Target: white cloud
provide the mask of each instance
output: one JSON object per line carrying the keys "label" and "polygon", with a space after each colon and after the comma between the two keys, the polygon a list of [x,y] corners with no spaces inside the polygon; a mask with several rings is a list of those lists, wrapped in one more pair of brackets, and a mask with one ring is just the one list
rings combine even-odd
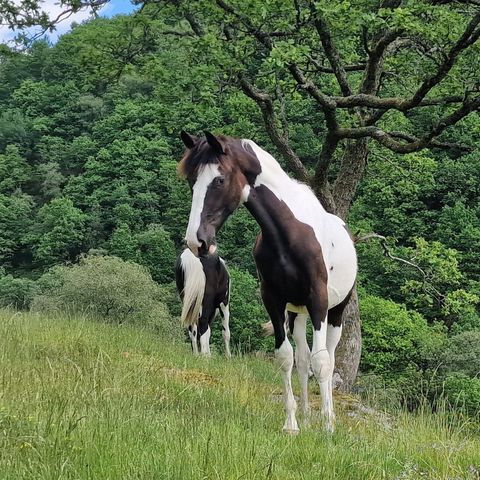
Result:
{"label": "white cloud", "polygon": [[[47,35],[52,42],[56,41],[59,36],[69,31],[71,27],[72,23],[80,23],[90,17],[90,11],[84,10],[74,14],[62,20],[56,25],[56,29],[52,32],[47,32]],[[58,0],[42,0],[42,10],[48,13],[49,17],[52,19],[56,19],[65,9],[65,7],[60,6]],[[6,43],[11,42],[17,34],[22,32],[18,30],[14,31],[5,26],[0,26],[0,43]],[[33,35],[41,30],[36,26],[25,30],[26,34]],[[103,13],[112,7],[108,4],[98,12]],[[19,3],[19,0],[14,0],[14,3]]]}

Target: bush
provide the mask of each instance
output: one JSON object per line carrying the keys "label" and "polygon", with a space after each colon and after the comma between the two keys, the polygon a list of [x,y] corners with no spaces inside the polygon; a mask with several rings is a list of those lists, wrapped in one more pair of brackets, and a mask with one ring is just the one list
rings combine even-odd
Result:
{"label": "bush", "polygon": [[441,371],[448,373],[460,373],[473,378],[480,376],[480,331],[466,331],[448,339],[445,350],[441,354],[439,358],[441,365]]}
{"label": "bush", "polygon": [[462,373],[452,373],[447,376],[443,386],[445,395],[449,403],[457,409],[464,409],[466,413],[472,416],[478,416],[480,412],[480,379],[476,378],[470,378],[466,375]]}
{"label": "bush", "polygon": [[[0,277],[0,307],[13,307],[19,309],[24,309],[29,308],[36,290],[36,286],[34,281],[26,278],[16,278],[11,275],[4,275]],[[0,275],[3,273],[0,270]]]}
{"label": "bush", "polygon": [[101,256],[87,256],[82,258],[79,264],[72,266],[57,266],[45,274],[38,282],[39,293],[33,298],[32,309],[39,311],[66,311],[91,315],[117,324],[128,323],[151,327],[166,334],[179,338],[181,329],[172,319],[166,306],[162,301],[163,290],[152,279],[146,268],[131,262],[124,261],[117,257]]}
{"label": "bush", "polygon": [[132,233],[128,225],[121,224],[113,233],[107,245],[109,253],[123,259],[135,262],[145,266],[148,268],[154,280],[160,283],[167,283],[173,280],[174,276],[174,268],[176,257],[176,253],[175,246],[168,232],[159,224],[150,224],[147,229],[138,233]]}
{"label": "bush", "polygon": [[444,328],[437,325],[429,326],[424,318],[416,312],[407,310],[404,305],[397,304],[392,301],[369,295],[365,295],[360,302],[360,309],[362,321],[363,337],[361,368],[362,372],[370,372],[384,375],[393,379],[412,369],[425,369],[437,355],[445,340],[445,333]]}

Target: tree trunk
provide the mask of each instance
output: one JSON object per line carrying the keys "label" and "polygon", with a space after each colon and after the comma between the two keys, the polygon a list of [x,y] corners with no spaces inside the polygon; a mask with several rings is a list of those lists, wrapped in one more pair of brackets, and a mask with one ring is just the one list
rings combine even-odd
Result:
{"label": "tree trunk", "polygon": [[354,287],[350,300],[345,309],[343,316],[343,329],[342,336],[336,351],[334,382],[334,387],[339,390],[345,392],[351,392],[356,379],[360,360],[361,350],[361,323],[359,311],[358,297],[356,287]]}
{"label": "tree trunk", "polygon": [[[335,380],[336,388],[345,392],[351,392],[357,376],[361,352],[361,324],[357,291],[354,286],[351,298],[345,309],[343,316],[343,333],[336,351]],[[345,219],[365,169],[368,155],[368,139],[362,139],[348,142],[343,156],[341,168],[334,185],[333,192],[335,200],[336,214]]]}

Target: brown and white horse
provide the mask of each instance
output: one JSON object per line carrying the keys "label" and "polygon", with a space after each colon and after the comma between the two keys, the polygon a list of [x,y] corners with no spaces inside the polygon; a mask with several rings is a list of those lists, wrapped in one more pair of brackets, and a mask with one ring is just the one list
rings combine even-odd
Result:
{"label": "brown and white horse", "polygon": [[210,346],[211,324],[219,310],[222,317],[222,331],[225,347],[225,353],[227,357],[231,357],[230,346],[230,330],[229,326],[230,312],[229,308],[230,292],[230,278],[224,260],[217,255],[209,255],[199,258],[194,255],[189,249],[185,249],[178,257],[175,268],[175,274],[177,289],[182,300],[182,308],[181,319],[182,323],[188,330],[194,354],[198,354],[199,346],[201,355],[210,355]]}
{"label": "brown and white horse", "polygon": [[[182,132],[181,137],[187,149],[179,165],[179,172],[186,177],[193,193],[192,203],[186,237],[189,248],[197,255],[203,256],[216,251],[216,233],[239,205],[244,204],[262,229],[255,243],[254,255],[261,284],[262,298],[273,324],[275,339],[275,354],[282,371],[286,417],[283,430],[294,433],[299,430],[296,418],[296,404],[291,385],[291,374],[294,361],[293,349],[286,335],[285,324],[285,310],[296,313],[289,316],[292,324],[290,328],[296,343],[296,361],[301,387],[301,406],[306,418],[309,414],[308,393],[308,373],[310,364],[320,386],[322,401],[322,412],[325,416],[327,429],[332,432],[334,422],[332,383],[335,350],[341,335],[342,326],[341,318],[355,281],[357,270],[357,260],[353,243],[343,221],[325,210],[309,188],[289,177],[274,158],[252,141],[205,133],[205,138],[198,138]],[[313,343],[311,353],[306,338],[306,326],[307,312],[313,324]]]}

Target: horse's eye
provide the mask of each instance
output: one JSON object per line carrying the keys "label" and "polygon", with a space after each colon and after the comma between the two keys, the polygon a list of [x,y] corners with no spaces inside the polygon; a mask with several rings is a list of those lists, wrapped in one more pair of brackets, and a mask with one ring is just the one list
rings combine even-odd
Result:
{"label": "horse's eye", "polygon": [[214,183],[215,186],[218,187],[219,187],[223,186],[224,182],[224,177],[216,177]]}

